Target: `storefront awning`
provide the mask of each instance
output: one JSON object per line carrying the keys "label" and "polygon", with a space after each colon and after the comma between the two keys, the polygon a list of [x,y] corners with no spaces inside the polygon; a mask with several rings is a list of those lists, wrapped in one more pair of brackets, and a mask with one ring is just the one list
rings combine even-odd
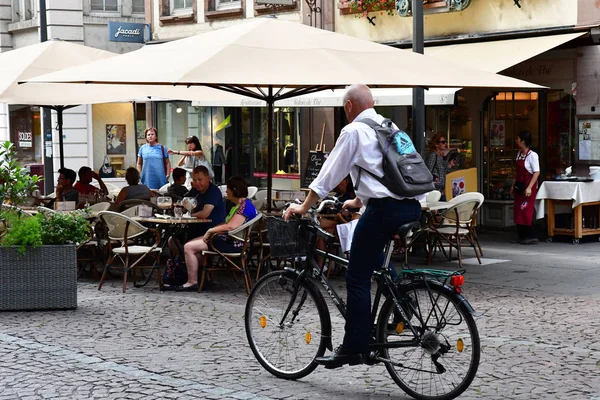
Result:
{"label": "storefront awning", "polygon": [[[278,101],[275,103],[275,107],[342,107],[343,99],[345,90],[341,89],[329,90]],[[412,89],[408,88],[393,88],[389,89],[372,89],[372,92],[376,106],[406,106],[412,104]],[[266,102],[248,98],[235,98],[233,94],[230,99],[225,98],[221,99],[214,99],[203,101],[192,101],[193,106],[248,107],[266,107]],[[432,88],[425,91],[425,105],[451,105],[455,104],[455,95],[459,88]]]}
{"label": "storefront awning", "polygon": [[[568,42],[587,33],[587,32],[574,33],[548,36],[515,39],[441,46],[425,47],[425,54],[442,60],[484,71],[497,73],[531,58]],[[526,79],[528,77],[518,77]]]}

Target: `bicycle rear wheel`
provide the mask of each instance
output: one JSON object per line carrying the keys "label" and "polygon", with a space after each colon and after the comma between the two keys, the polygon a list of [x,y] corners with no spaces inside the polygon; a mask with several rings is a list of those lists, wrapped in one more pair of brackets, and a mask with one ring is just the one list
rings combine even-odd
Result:
{"label": "bicycle rear wheel", "polygon": [[385,366],[395,382],[408,394],[414,398],[431,400],[454,399],[466,390],[476,375],[480,358],[480,342],[477,328],[472,316],[467,308],[451,290],[431,283],[416,282],[401,287],[399,291],[405,293],[405,297],[401,301],[401,306],[410,319],[410,323],[419,333],[418,344],[409,328],[399,322],[399,312],[394,313],[395,307],[393,298],[388,298],[382,307],[378,320],[377,329],[378,342],[391,346],[380,351],[382,357],[390,360]]}
{"label": "bicycle rear wheel", "polygon": [[256,358],[264,368],[275,376],[286,379],[299,379],[311,373],[317,366],[313,359],[324,354],[327,343],[322,336],[323,330],[330,329],[328,314],[328,310],[316,288],[310,282],[302,281],[293,304],[285,320],[281,320],[292,299],[295,278],[282,271],[276,271],[266,275],[254,285],[246,304],[245,317],[245,325],[248,342]]}

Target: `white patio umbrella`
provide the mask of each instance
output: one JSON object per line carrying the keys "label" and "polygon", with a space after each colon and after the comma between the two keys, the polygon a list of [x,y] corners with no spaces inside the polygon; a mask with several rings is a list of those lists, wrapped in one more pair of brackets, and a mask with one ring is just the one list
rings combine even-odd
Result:
{"label": "white patio umbrella", "polygon": [[[36,78],[29,81],[67,83],[177,85],[187,87],[202,85],[266,101],[268,108],[268,142],[272,143],[273,129],[273,109],[275,101],[328,89],[342,88],[352,83],[363,83],[373,87],[468,87],[541,89],[541,86],[512,78],[461,66],[415,53],[296,23],[269,18],[257,18],[233,26],[162,44],[150,46],[116,57]],[[268,146],[267,189],[272,187],[272,147]]]}
{"label": "white patio umbrella", "polygon": [[18,82],[38,76],[78,65],[84,65],[90,62],[112,58],[118,54],[78,44],[57,40],[52,40],[1,53],[0,54],[0,103],[36,105],[53,109],[57,112],[57,119],[59,135],[59,154],[61,169],[64,165],[63,142],[63,110],[82,104],[92,104],[136,100],[146,100],[154,98],[178,100],[180,95],[192,96],[201,100],[212,99],[219,101],[235,100],[240,101],[241,96],[205,87],[188,90],[184,87],[146,86],[124,85],[120,86],[102,85],[90,85],[83,87],[77,84],[67,84],[61,85],[38,83],[19,85]]}

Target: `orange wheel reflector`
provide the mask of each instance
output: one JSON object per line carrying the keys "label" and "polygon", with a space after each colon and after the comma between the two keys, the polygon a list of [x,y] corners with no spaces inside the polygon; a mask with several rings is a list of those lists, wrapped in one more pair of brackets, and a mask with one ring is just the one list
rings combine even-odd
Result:
{"label": "orange wheel reflector", "polygon": [[259,322],[260,320],[260,324],[261,328],[265,328],[266,326],[267,320],[266,316],[262,315],[264,316],[261,316]]}
{"label": "orange wheel reflector", "polygon": [[463,340],[459,338],[457,341],[457,346],[456,344],[457,349],[459,352],[463,352],[464,348],[464,344]]}
{"label": "orange wheel reflector", "polygon": [[311,335],[310,331],[307,331],[305,335],[305,338],[306,344],[310,344],[312,339],[312,335]]}
{"label": "orange wheel reflector", "polygon": [[403,322],[399,322],[396,327],[395,332],[398,334],[402,333],[402,332],[404,329],[404,324]]}

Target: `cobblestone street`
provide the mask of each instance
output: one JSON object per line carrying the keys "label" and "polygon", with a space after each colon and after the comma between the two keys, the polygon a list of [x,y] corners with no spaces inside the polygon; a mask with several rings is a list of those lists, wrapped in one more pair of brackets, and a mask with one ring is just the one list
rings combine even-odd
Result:
{"label": "cobblestone street", "polygon": [[[266,372],[253,357],[245,337],[243,314],[246,297],[242,281],[235,282],[226,275],[217,275],[215,287],[206,293],[161,293],[154,287],[129,288],[126,294],[121,294],[119,278],[112,280],[99,292],[94,281],[79,282],[78,310],[65,311],[0,313],[0,399],[305,399],[309,398],[356,399],[408,398],[390,379],[384,367],[347,367],[333,371],[320,368],[300,381],[283,381]],[[476,310],[484,313],[477,321],[482,343],[482,358],[476,380],[461,398],[518,399],[600,399],[600,343],[597,313],[600,301],[595,289],[600,281],[595,253],[598,244],[591,242],[576,246],[564,242],[516,247],[490,233],[482,238],[486,260],[497,260],[492,265],[467,265],[465,293]],[[339,318],[334,318],[334,345],[341,340],[343,325]],[[344,280],[337,277],[334,285],[344,294]],[[466,250],[466,258],[474,254]],[[436,264],[450,267],[454,264]]]}

